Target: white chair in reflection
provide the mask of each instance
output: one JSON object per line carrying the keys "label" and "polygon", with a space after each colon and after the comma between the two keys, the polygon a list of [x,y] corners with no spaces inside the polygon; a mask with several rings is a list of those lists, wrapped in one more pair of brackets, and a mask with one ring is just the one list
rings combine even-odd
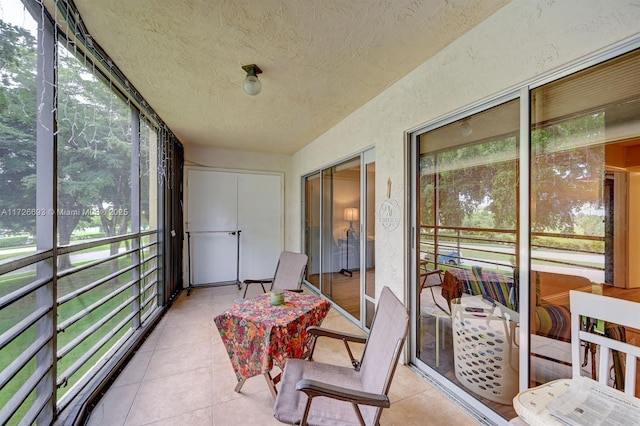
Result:
{"label": "white chair in reflection", "polygon": [[[617,351],[625,354],[624,392],[627,396],[634,397],[635,393],[637,359],[640,357],[640,347],[609,337],[593,329],[584,330],[582,317],[618,324],[620,326],[640,329],[640,303],[590,293],[571,290],[570,295],[571,325],[571,345],[572,377],[581,377],[581,341],[596,345],[599,349],[597,364],[597,381],[601,384],[607,386],[609,381],[609,372],[612,366],[612,351]],[[508,423],[512,425],[541,424],[550,425],[562,425],[548,411],[546,407],[551,401],[569,390],[573,379],[559,379],[519,393],[513,400],[515,409],[519,416]]]}

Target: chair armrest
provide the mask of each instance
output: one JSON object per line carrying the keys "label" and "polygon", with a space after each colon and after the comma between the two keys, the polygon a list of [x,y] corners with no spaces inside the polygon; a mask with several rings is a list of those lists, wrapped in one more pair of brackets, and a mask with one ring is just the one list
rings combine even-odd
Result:
{"label": "chair armrest", "polygon": [[353,334],[345,333],[334,330],[329,329],[316,326],[311,326],[306,329],[308,333],[315,337],[321,337],[321,336],[348,341],[365,344],[367,340],[367,337]]}
{"label": "chair armrest", "polygon": [[425,271],[420,273],[421,276],[429,276],[435,274],[439,274],[437,275],[443,274],[444,271],[440,269],[437,269],[433,270],[425,270]]}
{"label": "chair armrest", "polygon": [[301,379],[296,385],[296,390],[302,391],[311,398],[318,396],[323,396],[353,403],[386,408],[390,408],[390,401],[387,395],[380,394],[376,394],[329,384],[309,379]]}
{"label": "chair armrest", "polygon": [[303,289],[286,289],[286,291],[290,292],[299,293],[303,293]]}
{"label": "chair armrest", "polygon": [[355,358],[349,346],[349,342],[361,343],[362,344],[366,343],[367,337],[358,335],[340,332],[316,326],[307,327],[307,332],[311,335],[312,341],[308,356],[308,360],[313,361],[313,355],[315,350],[317,339],[320,337],[327,337],[342,340],[349,356],[352,366],[358,371],[360,367],[360,361]]}
{"label": "chair armrest", "polygon": [[260,283],[264,284],[265,283],[271,283],[273,280],[273,278],[266,278],[264,279],[247,279],[243,281],[243,284],[247,284]]}

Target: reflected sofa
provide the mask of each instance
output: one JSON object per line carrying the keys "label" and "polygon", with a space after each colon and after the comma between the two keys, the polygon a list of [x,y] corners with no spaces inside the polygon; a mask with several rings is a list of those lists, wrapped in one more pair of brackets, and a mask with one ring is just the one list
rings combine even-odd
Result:
{"label": "reflected sofa", "polygon": [[[571,333],[569,299],[569,291],[574,290],[592,292],[594,284],[588,279],[584,277],[551,272],[531,271],[531,300],[535,300],[535,308],[532,312],[531,323],[534,327],[536,335],[567,342],[571,341]],[[451,300],[459,297],[464,293],[472,295],[481,295],[488,299],[501,304],[519,313],[518,280],[506,275],[473,267],[472,270],[464,269],[450,269],[445,272],[442,288],[442,295],[451,307]],[[613,361],[615,387],[624,390],[624,383],[616,379],[624,377],[624,361],[620,358],[620,354],[614,351],[612,355]],[[603,332],[606,336],[622,341],[626,341],[625,327],[611,323],[605,323]],[[592,362],[595,356],[595,349],[590,347]],[[594,368],[591,376],[596,377]]]}
{"label": "reflected sofa", "polygon": [[[592,285],[591,281],[584,277],[549,272],[531,271],[531,278],[532,300],[536,300],[531,324],[535,324],[535,334],[542,336],[569,342],[570,334],[569,290],[591,291]],[[464,293],[472,295],[481,295],[519,313],[519,291],[518,280],[504,274],[474,267],[470,270],[466,269],[450,269],[446,271],[443,280],[443,287],[442,294],[449,303],[453,299],[459,297]]]}

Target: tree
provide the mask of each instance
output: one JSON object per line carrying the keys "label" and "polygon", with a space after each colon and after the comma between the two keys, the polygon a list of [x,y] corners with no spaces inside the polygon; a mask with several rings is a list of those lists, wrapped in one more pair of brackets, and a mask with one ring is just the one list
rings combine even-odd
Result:
{"label": "tree", "polygon": [[37,44],[35,38],[26,30],[0,20],[0,202],[0,229],[8,229],[15,232],[28,231],[33,233],[35,229],[35,215],[26,213],[25,209],[35,209],[35,187],[28,182],[29,176],[35,175],[36,149],[36,115],[37,111],[36,94],[36,78]]}
{"label": "tree", "polygon": [[[478,211],[485,210],[491,213],[494,228],[516,230],[518,210],[518,144],[515,136],[504,137],[421,156],[421,193],[420,219],[422,225],[459,227],[476,223],[472,218]],[[574,234],[578,228],[576,222],[579,213],[587,207],[597,210],[603,210],[602,187],[605,170],[605,152],[603,143],[604,113],[590,113],[531,130],[531,182],[532,230],[539,232],[558,232]],[[437,225],[433,223],[436,194],[437,187],[438,211]],[[583,229],[594,233],[598,228],[590,226]]]}
{"label": "tree", "polygon": [[570,119],[532,131],[531,189],[532,203],[532,229],[539,232],[550,231],[574,234],[575,215],[587,205],[599,209],[603,207],[600,193],[604,179],[604,145],[600,143],[585,143],[590,140],[595,141],[604,140],[604,114],[589,114],[584,116]]}
{"label": "tree", "polygon": [[475,213],[482,209],[486,209],[493,215],[494,226],[506,229],[515,229],[517,213],[517,163],[516,159],[517,145],[515,137],[508,137],[423,156],[421,160],[421,170],[426,171],[421,178],[421,219],[423,224],[432,224],[435,199],[436,177],[438,192],[438,225],[443,226],[459,227]]}
{"label": "tree", "polygon": [[[80,221],[93,214],[99,215],[103,230],[107,236],[121,235],[127,232],[131,210],[131,110],[107,85],[93,74],[89,73],[82,63],[64,49],[59,49],[58,96],[58,232],[61,245],[68,244],[73,231]],[[111,254],[116,254],[120,244],[112,244]],[[115,261],[112,269],[118,268]]]}
{"label": "tree", "polygon": [[[92,72],[80,61],[60,44],[58,51],[58,70],[56,115],[57,121],[58,198],[57,203],[58,245],[69,245],[74,229],[83,221],[89,223],[92,215],[99,215],[102,228],[108,237],[123,234],[129,230],[131,209],[131,110],[126,102],[122,100],[98,72]],[[47,104],[38,106],[36,97],[37,67],[37,44],[35,38],[25,29],[0,21],[0,158],[0,229],[34,232],[36,215],[1,214],[3,209],[35,209],[36,163],[36,125],[38,108],[48,108]],[[67,268],[71,265],[67,256],[60,256],[59,269]],[[116,254],[119,244],[111,246],[111,252]]]}

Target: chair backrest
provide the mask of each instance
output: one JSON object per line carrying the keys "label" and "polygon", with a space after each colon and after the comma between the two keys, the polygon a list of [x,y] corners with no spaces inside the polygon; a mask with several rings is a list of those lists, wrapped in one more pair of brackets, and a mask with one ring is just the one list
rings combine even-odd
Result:
{"label": "chair backrest", "polygon": [[[360,371],[363,391],[387,395],[401,352],[408,331],[409,317],[406,307],[386,285],[382,291],[378,302],[368,338],[364,350],[361,362]],[[377,424],[382,410],[371,407],[361,407],[363,416],[368,424]]]}
{"label": "chair backrest", "polygon": [[637,360],[640,355],[640,347],[631,345],[625,342],[610,338],[598,333],[586,331],[581,328],[581,316],[617,324],[619,326],[627,326],[640,330],[640,303],[589,293],[571,290],[570,295],[571,325],[572,371],[574,377],[580,376],[581,361],[580,352],[580,340],[591,342],[600,345],[600,353],[597,376],[599,382],[606,385],[609,377],[609,350],[615,350],[626,354],[625,393],[634,397],[635,391],[636,369]]}
{"label": "chair backrest", "polygon": [[279,259],[274,276],[273,284],[272,288],[288,290],[298,290],[301,288],[307,264],[308,258],[307,254],[295,253],[287,251],[283,251],[280,256]]}

